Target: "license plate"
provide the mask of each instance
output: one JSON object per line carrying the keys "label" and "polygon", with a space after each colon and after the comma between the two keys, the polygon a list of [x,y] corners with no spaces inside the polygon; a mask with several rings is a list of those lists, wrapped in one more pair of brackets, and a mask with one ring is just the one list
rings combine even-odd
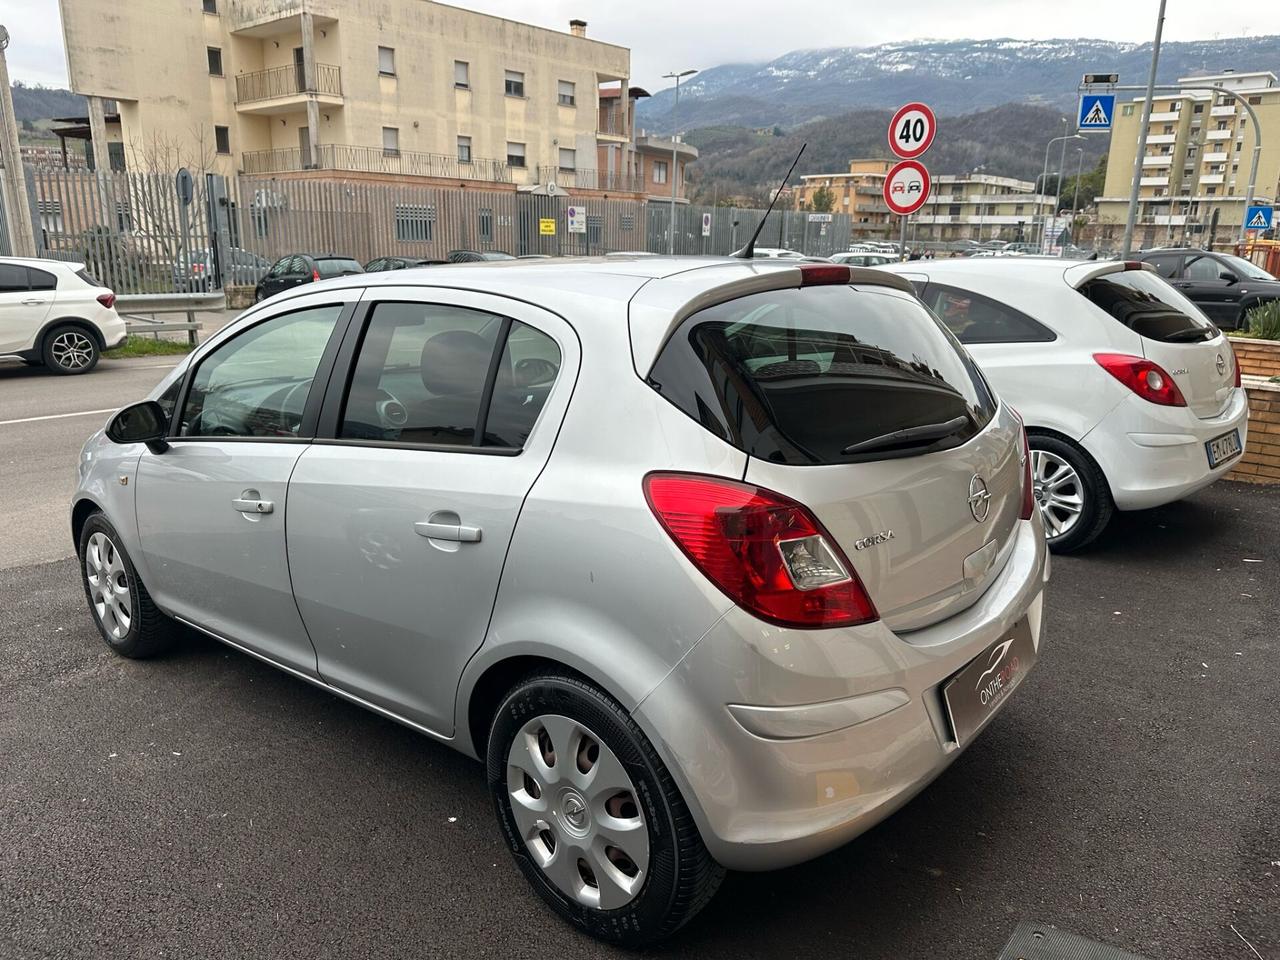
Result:
{"label": "license plate", "polygon": [[1028,620],[1023,619],[1007,634],[988,648],[949,680],[943,687],[944,700],[957,744],[963,745],[1005,702],[1022,681],[1037,658]]}
{"label": "license plate", "polygon": [[1214,468],[1242,454],[1242,450],[1238,429],[1230,432],[1210,440],[1205,443],[1210,469]]}

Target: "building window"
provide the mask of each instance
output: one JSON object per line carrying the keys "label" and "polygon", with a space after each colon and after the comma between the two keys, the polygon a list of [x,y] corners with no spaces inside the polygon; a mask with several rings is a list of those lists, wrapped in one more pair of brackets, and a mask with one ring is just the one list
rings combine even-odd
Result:
{"label": "building window", "polygon": [[399,156],[399,129],[395,127],[382,127],[383,156]]}
{"label": "building window", "polygon": [[378,46],[378,57],[379,75],[392,77],[396,76],[395,63],[395,51],[393,47]]}
{"label": "building window", "polygon": [[1204,104],[1198,103],[1193,106],[1193,115],[1202,114],[1204,109]]}
{"label": "building window", "polygon": [[122,233],[131,233],[134,227],[130,205],[127,200],[115,203],[116,221],[117,230]]}
{"label": "building window", "polygon": [[222,52],[220,48],[214,47],[207,47],[208,70],[209,75],[219,77],[223,76]]}
{"label": "building window", "polygon": [[1235,152],[1241,152],[1242,146],[1242,141],[1237,141],[1235,144]]}
{"label": "building window", "polygon": [[218,13],[217,4],[217,0],[203,0],[202,7],[204,13],[208,14],[217,15]]}
{"label": "building window", "polygon": [[1134,106],[1131,104],[1126,104],[1122,106],[1122,116],[1128,117],[1133,115],[1134,111]]}
{"label": "building window", "polygon": [[218,154],[230,154],[229,133],[229,128],[225,126],[214,125],[215,141],[215,149]]}
{"label": "building window", "polygon": [[523,98],[525,94],[524,79],[525,81],[524,73],[520,72],[507,70],[504,75],[504,92],[506,96],[517,97]]}
{"label": "building window", "polygon": [[576,150],[569,148],[560,148],[558,154],[558,165],[560,170],[567,171],[572,171],[576,169]]}
{"label": "building window", "polygon": [[433,240],[434,227],[436,220],[436,210],[433,205],[395,204],[395,239],[401,242],[429,242]]}
{"label": "building window", "polygon": [[467,136],[457,136],[457,158],[460,163],[472,163],[472,148],[471,137]]}
{"label": "building window", "polygon": [[1251,96],[1247,98],[1250,105],[1260,105],[1262,102],[1262,96]]}
{"label": "building window", "polygon": [[39,200],[38,205],[38,211],[40,218],[40,228],[47,233],[62,233],[64,229],[62,207],[61,200]]}
{"label": "building window", "polygon": [[480,241],[485,242],[492,242],[494,238],[493,233],[493,212],[491,208],[480,208],[478,212],[478,233]]}
{"label": "building window", "polygon": [[634,230],[635,224],[635,218],[634,214],[623,214],[620,216],[619,225],[621,230],[626,231]]}
{"label": "building window", "polygon": [[576,105],[575,86],[574,82],[560,80],[558,83],[558,105],[572,107]]}
{"label": "building window", "polygon": [[654,161],[653,166],[653,182],[663,184],[667,183],[668,171],[668,163],[665,161]]}
{"label": "building window", "polygon": [[507,154],[507,164],[512,167],[524,168],[526,165],[526,160],[525,143],[520,143],[508,142],[506,150]]}
{"label": "building window", "polygon": [[1228,122],[1224,120],[1219,120],[1217,123],[1216,129],[1220,131],[1227,130],[1228,128]]}
{"label": "building window", "polygon": [[470,89],[469,78],[469,63],[465,61],[454,60],[454,87],[460,89]]}
{"label": "building window", "polygon": [[1208,186],[1206,192],[1209,195],[1216,195],[1216,186]]}

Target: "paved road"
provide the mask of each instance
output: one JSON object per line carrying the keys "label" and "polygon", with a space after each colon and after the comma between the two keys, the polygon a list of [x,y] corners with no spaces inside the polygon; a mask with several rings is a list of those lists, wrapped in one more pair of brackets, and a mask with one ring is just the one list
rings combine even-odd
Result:
{"label": "paved road", "polygon": [[[995,958],[1019,918],[1050,923],[1152,958],[1255,960],[1232,925],[1268,960],[1280,958],[1280,718],[1277,708],[1280,491],[1221,483],[1187,502],[1118,521],[1100,549],[1054,562],[1043,660],[1000,719],[926,792],[867,836],[816,862],[770,875],[731,875],[710,908],[659,955],[706,958]],[[338,957],[553,956],[565,959],[616,955],[560,925],[540,906],[501,847],[478,766],[440,746],[203,638],[190,637],[173,656],[149,664],[111,656],[91,629],[73,560],[0,571],[0,914],[0,957]]]}
{"label": "paved road", "polygon": [[[0,514],[0,570],[20,564],[63,558],[72,553],[66,518],[67,501],[74,488],[77,457],[84,440],[103,425],[111,411],[144,397],[182,357],[176,356],[103,361],[88,375],[63,377],[13,361],[0,361]],[[201,336],[207,337],[239,314],[234,311],[199,313],[198,318],[204,325]]]}

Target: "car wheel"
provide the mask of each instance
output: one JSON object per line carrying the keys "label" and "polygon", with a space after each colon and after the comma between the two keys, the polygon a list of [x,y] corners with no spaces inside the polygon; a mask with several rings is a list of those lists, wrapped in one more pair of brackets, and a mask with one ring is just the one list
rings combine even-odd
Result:
{"label": "car wheel", "polygon": [[1106,479],[1095,461],[1084,451],[1069,441],[1045,434],[1029,433],[1033,487],[1050,549],[1061,554],[1080,549],[1098,537],[1110,520],[1115,508]]}
{"label": "car wheel", "polygon": [[73,375],[87,373],[95,367],[99,359],[98,345],[92,336],[81,327],[68,324],[56,327],[45,336],[42,348],[43,362],[52,372],[63,375]]}
{"label": "car wheel", "polygon": [[156,607],[138,576],[117,532],[101,513],[95,513],[86,520],[79,539],[82,580],[92,616],[100,634],[111,649],[125,657],[142,659],[160,654],[173,645],[177,630],[175,624]]}
{"label": "car wheel", "polygon": [[554,911],[588,934],[618,945],[636,947],[669,936],[693,917],[713,896],[725,874],[723,868],[712,859],[671,776],[638,726],[615,700],[579,678],[547,672],[529,677],[508,694],[493,720],[487,753],[487,773],[500,827],[520,869]]}

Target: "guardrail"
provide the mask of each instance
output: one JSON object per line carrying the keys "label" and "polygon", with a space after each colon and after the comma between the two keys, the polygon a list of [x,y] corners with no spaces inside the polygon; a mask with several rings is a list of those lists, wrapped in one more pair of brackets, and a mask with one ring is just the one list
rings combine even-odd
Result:
{"label": "guardrail", "polygon": [[[131,335],[157,335],[163,332],[187,332],[190,345],[197,345],[202,324],[194,318],[197,311],[220,311],[226,309],[226,297],[221,293],[201,294],[148,294],[117,296],[114,307],[125,321],[127,332]],[[186,314],[186,322],[170,322],[154,319],[157,315]]]}

